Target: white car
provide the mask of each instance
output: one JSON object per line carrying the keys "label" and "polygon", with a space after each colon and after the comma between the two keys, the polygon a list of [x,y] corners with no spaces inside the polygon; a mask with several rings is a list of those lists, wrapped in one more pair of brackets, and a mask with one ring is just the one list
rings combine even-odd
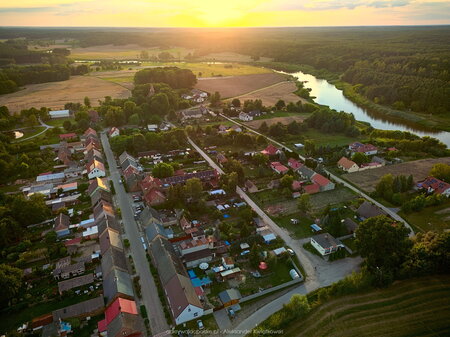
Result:
{"label": "white car", "polygon": [[204,329],[204,326],[202,321],[201,320],[197,320],[197,324],[199,329]]}

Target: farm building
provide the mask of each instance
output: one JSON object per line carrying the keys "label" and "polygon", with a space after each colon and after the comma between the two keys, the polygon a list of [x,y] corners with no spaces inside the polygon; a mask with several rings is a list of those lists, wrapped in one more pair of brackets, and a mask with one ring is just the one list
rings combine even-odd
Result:
{"label": "farm building", "polygon": [[57,110],[53,111],[49,111],[50,118],[52,119],[65,118],[69,118],[71,115],[69,110]]}

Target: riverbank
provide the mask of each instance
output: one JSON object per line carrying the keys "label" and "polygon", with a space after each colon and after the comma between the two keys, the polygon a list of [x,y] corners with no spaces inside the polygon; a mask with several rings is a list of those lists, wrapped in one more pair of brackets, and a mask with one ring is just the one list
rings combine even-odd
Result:
{"label": "riverbank", "polygon": [[260,66],[269,67],[275,70],[291,73],[302,71],[301,72],[312,75],[319,79],[323,79],[327,81],[343,92],[344,96],[362,108],[364,108],[380,118],[384,118],[404,123],[412,127],[416,127],[419,129],[429,129],[438,131],[450,131],[450,117],[448,118],[441,116],[432,115],[415,112],[410,112],[392,109],[390,107],[374,103],[354,90],[353,85],[340,79],[340,74],[334,73],[323,69],[319,70],[309,65],[302,65],[279,62],[266,62],[262,63],[258,63]]}

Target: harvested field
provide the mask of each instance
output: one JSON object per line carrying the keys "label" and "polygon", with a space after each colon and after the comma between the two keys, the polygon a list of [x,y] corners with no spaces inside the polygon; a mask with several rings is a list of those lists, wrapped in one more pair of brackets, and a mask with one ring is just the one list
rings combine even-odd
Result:
{"label": "harvested field", "polygon": [[302,99],[302,103],[306,103],[307,101],[298,96],[293,92],[297,90],[295,83],[290,81],[288,82],[282,82],[263,89],[253,91],[247,94],[242,95],[238,97],[241,101],[250,100],[261,99],[264,106],[274,106],[279,99],[284,100],[286,104],[290,102],[296,102]]}
{"label": "harvested field", "polygon": [[272,72],[272,73],[227,77],[207,78],[203,78],[199,79],[196,88],[212,93],[218,91],[223,98],[228,98],[238,96],[282,82],[286,79],[286,76],[281,74]]}
{"label": "harvested field", "polygon": [[277,117],[266,119],[255,120],[248,122],[244,122],[243,124],[247,125],[250,127],[257,129],[261,126],[261,124],[265,122],[268,126],[279,123],[286,125],[292,122],[292,121],[301,122],[307,117],[303,116],[289,116],[287,117]]}
{"label": "harvested field", "polygon": [[284,329],[283,336],[344,336],[348,337],[359,336],[448,336],[450,332],[450,307],[448,303],[450,296],[450,277],[446,275],[420,278],[398,282],[385,289],[375,290],[362,294],[347,296],[326,302],[316,308],[304,319],[297,320]]}
{"label": "harvested field", "polygon": [[162,52],[169,52],[175,58],[179,57],[183,59],[188,53],[193,52],[193,50],[175,47],[168,49],[161,49],[156,47],[152,48],[147,48],[134,44],[127,45],[119,45],[121,46],[111,45],[95,46],[83,48],[72,48],[70,57],[74,59],[85,60],[114,59],[120,60],[121,59],[139,59],[141,51],[147,51],[150,56],[156,56]]}
{"label": "harvested field", "polygon": [[427,177],[433,165],[439,163],[450,164],[450,157],[444,157],[446,158],[424,159],[392,165],[385,166],[380,168],[366,170],[366,171],[344,174],[342,177],[349,181],[360,188],[368,192],[374,191],[376,185],[382,176],[389,173],[395,176],[400,175],[408,175],[412,174],[415,182],[421,181]]}
{"label": "harvested field", "polygon": [[11,112],[18,112],[23,109],[34,107],[39,108],[44,106],[49,108],[56,109],[63,108],[65,103],[70,102],[78,102],[83,103],[84,97],[89,97],[94,106],[99,99],[104,99],[105,96],[110,96],[114,98],[126,98],[130,96],[130,91],[122,86],[115,83],[110,82],[91,76],[75,76],[66,81],[27,85],[23,90],[13,93],[0,96],[0,105],[6,105]]}

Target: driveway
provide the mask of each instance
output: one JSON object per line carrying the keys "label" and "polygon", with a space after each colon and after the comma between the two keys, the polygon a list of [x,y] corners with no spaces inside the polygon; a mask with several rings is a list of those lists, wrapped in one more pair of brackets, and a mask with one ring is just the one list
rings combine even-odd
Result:
{"label": "driveway", "polygon": [[101,138],[103,149],[107,159],[110,175],[110,179],[113,181],[116,193],[115,196],[121,211],[123,224],[125,232],[130,243],[130,247],[137,274],[140,276],[140,280],[142,292],[142,302],[145,306],[149,315],[150,326],[153,334],[160,334],[165,332],[169,329],[160,300],[159,299],[156,285],[150,271],[144,248],[140,239],[141,234],[138,229],[138,225],[134,219],[134,215],[132,207],[132,201],[130,197],[126,192],[123,185],[118,182],[121,178],[117,168],[117,164],[110,146],[109,141],[105,133],[101,133]]}

